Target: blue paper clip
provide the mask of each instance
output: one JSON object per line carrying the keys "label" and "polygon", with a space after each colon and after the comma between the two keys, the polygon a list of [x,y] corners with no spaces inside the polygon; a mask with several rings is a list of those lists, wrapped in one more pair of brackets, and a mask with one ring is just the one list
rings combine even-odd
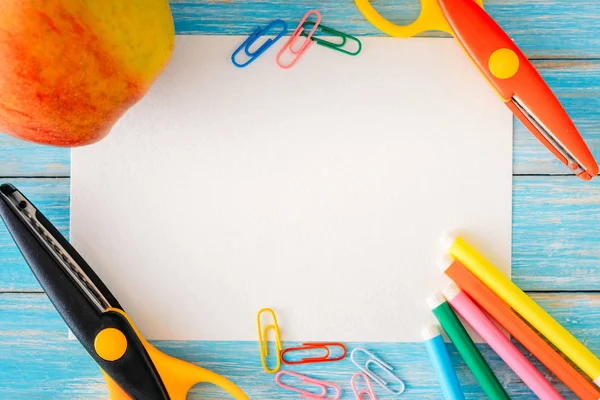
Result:
{"label": "blue paper clip", "polygon": [[[239,68],[242,68],[247,66],[257,58],[282,37],[288,32],[287,24],[282,20],[278,19],[273,21],[267,26],[265,28],[257,27],[253,33],[239,46],[231,56],[231,60],[234,65]],[[274,38],[268,38],[256,51],[251,51],[250,47],[270,30],[278,25],[282,27],[281,32]],[[249,58],[249,60],[242,64],[238,63],[235,59],[237,55],[243,48],[245,53]]]}
{"label": "blue paper clip", "polygon": [[[371,379],[382,387],[392,395],[397,396],[403,393],[405,389],[405,383],[393,373],[393,367],[383,361],[364,348],[360,347],[354,349],[351,353],[351,359],[358,369],[367,375]],[[390,381],[385,381],[373,372],[370,368],[371,363],[378,367],[390,377]],[[370,358],[362,366],[355,360],[355,353],[359,351],[364,353]],[[400,386],[397,390],[394,390],[388,386],[391,383],[395,383]]]}

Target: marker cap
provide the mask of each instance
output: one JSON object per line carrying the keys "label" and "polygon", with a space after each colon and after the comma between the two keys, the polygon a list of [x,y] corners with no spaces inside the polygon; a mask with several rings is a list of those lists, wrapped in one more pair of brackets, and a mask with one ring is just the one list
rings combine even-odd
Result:
{"label": "marker cap", "polygon": [[459,294],[461,293],[461,289],[454,283],[453,283],[443,290],[443,294],[447,300],[451,300]]}
{"label": "marker cap", "polygon": [[432,325],[431,326],[425,327],[422,330],[422,335],[424,340],[428,340],[438,336],[441,335],[441,331],[438,325]]}
{"label": "marker cap", "polygon": [[447,254],[442,254],[437,260],[437,264],[441,271],[446,271],[454,261],[454,260],[451,256]]}
{"label": "marker cap", "polygon": [[446,302],[446,300],[442,294],[438,292],[432,296],[428,297],[426,301],[430,309],[434,309]]}
{"label": "marker cap", "polygon": [[444,233],[440,239],[440,243],[442,247],[445,252],[449,249],[456,240],[458,238],[458,234],[456,232],[450,231],[446,231],[448,232],[444,232]]}

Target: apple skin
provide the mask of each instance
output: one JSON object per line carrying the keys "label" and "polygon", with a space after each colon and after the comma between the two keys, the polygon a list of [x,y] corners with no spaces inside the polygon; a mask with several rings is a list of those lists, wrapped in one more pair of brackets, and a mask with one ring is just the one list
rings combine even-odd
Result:
{"label": "apple skin", "polygon": [[0,10],[0,131],[24,140],[52,146],[71,147],[91,144],[104,138],[123,114],[146,94],[155,80],[168,64],[173,52],[175,40],[174,26],[168,0],[2,0]]}

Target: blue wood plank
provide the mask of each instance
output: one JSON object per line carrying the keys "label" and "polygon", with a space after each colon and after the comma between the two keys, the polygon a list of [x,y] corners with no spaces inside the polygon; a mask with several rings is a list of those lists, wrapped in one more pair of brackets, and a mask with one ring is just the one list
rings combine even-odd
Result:
{"label": "blue wood plank", "polygon": [[[579,60],[575,61],[535,61],[536,65],[557,95],[573,119],[597,159],[600,160],[600,61]],[[31,144],[0,135],[0,177],[27,176],[70,176],[70,154],[69,150]],[[520,122],[515,121],[514,144],[514,173],[519,174],[564,174],[568,172],[537,140]]]}
{"label": "blue wood plank", "polygon": [[[600,57],[600,25],[597,21],[597,17],[600,13],[600,3],[594,0],[574,0],[570,1],[554,0],[492,0],[484,2],[486,9],[509,34],[528,56],[537,58],[592,57]],[[259,2],[250,2],[241,0],[216,1],[212,0],[171,0],[172,11],[175,19],[177,32],[181,34],[249,34],[258,25],[267,23],[276,18],[281,18],[291,22],[300,20],[306,11],[313,9],[320,10],[324,19],[324,23],[357,35],[382,36],[382,34],[367,22],[356,8],[353,1],[341,0],[332,0],[325,2],[314,0],[263,0]],[[418,15],[420,8],[418,0],[374,0],[373,4],[385,17],[397,23],[407,24]]]}
{"label": "blue wood plank", "polygon": [[[0,295],[0,314],[3,320],[0,330],[0,388],[3,398],[18,399],[46,398],[59,399],[83,398],[88,399],[106,398],[106,389],[98,369],[77,341],[67,340],[66,327],[43,294]],[[160,341],[153,343],[167,354],[199,364],[231,379],[243,388],[252,399],[284,400],[296,397],[277,388],[273,381],[274,377],[261,371],[257,342],[194,342]],[[365,346],[390,363],[408,386],[402,399],[441,399],[442,397],[424,348],[420,343],[350,343],[350,348]],[[596,322],[600,308],[600,295],[535,295],[535,299],[595,352],[600,355],[600,335]],[[318,378],[333,380],[343,388],[343,399],[354,399],[349,388],[349,380],[356,369],[347,358],[344,362],[288,368]],[[479,346],[512,399],[532,399],[533,395],[486,345]],[[450,347],[452,358],[469,399],[480,399],[485,397],[453,347]],[[221,399],[228,398],[222,392],[208,385],[199,385],[189,399]],[[545,369],[535,362],[536,366],[543,372],[567,399],[576,398]],[[390,399],[379,389],[380,399]],[[295,343],[285,343],[286,347]]]}
{"label": "blue wood plank", "polygon": [[62,176],[69,176],[70,172],[70,150],[38,145],[19,140],[0,133],[0,177],[31,176],[47,176],[51,177]]}
{"label": "blue wood plank", "polygon": [[[565,51],[579,58],[600,54],[597,49],[600,38],[600,24],[595,23],[595,17],[600,11],[600,2],[579,0],[570,2],[558,1],[540,2],[497,0],[489,3],[488,8],[504,24],[515,26],[513,36],[525,48],[533,49],[539,47],[548,50],[543,57],[552,56],[555,50],[561,54]],[[321,3],[313,0],[293,1],[268,1],[250,3],[238,0],[224,2],[187,0],[189,1],[171,1],[179,34],[245,34],[251,31],[255,25],[270,20],[275,14],[292,20],[302,15],[303,11]],[[583,59],[561,61],[541,60],[536,64],[575,121],[597,158],[600,157],[600,61]],[[69,176],[69,150],[35,145],[0,135],[0,177],[21,176]],[[520,123],[515,123],[515,140],[514,171],[518,174],[564,174],[565,170]],[[355,8],[353,2],[335,0],[321,4],[324,14],[335,26],[361,34],[378,34],[362,18]],[[387,0],[376,2],[378,8],[397,21],[408,21],[419,13],[416,1],[399,2]],[[565,47],[554,41],[566,38]]]}
{"label": "blue wood plank", "polygon": [[[45,178],[43,179],[1,179],[0,183],[12,183],[22,191],[55,225],[64,236],[69,237],[69,178]],[[4,223],[0,222],[0,291],[41,291],[39,285],[35,279],[6,229]]]}
{"label": "blue wood plank", "polygon": [[513,279],[516,284],[527,290],[597,290],[600,286],[600,236],[598,232],[600,225],[600,179],[587,184],[571,177],[554,177],[547,179],[532,177],[516,177],[513,186]]}
{"label": "blue wood plank", "polygon": [[[549,176],[545,177],[515,177],[513,185],[513,280],[524,289],[533,291],[566,290],[596,290],[600,285],[600,236],[597,231],[600,224],[600,178],[587,184],[574,177]],[[69,179],[23,179],[13,180],[61,230],[65,235],[69,234]],[[0,226],[0,291],[39,290],[39,287],[2,224]]]}

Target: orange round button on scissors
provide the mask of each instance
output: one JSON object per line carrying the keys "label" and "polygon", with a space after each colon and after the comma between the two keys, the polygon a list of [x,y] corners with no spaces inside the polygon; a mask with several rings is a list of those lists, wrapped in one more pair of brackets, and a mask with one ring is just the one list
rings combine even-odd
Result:
{"label": "orange round button on scissors", "polygon": [[373,8],[368,0],[355,0],[356,5],[368,21],[384,33],[396,37],[411,37],[427,31],[434,30],[446,32],[453,36],[496,93],[522,123],[565,165],[579,177],[584,180],[590,180],[599,173],[598,166],[589,149],[570,118],[552,91],[532,64],[504,31],[483,9],[482,0],[421,0],[421,13],[413,23],[405,26],[399,26],[385,19]]}

